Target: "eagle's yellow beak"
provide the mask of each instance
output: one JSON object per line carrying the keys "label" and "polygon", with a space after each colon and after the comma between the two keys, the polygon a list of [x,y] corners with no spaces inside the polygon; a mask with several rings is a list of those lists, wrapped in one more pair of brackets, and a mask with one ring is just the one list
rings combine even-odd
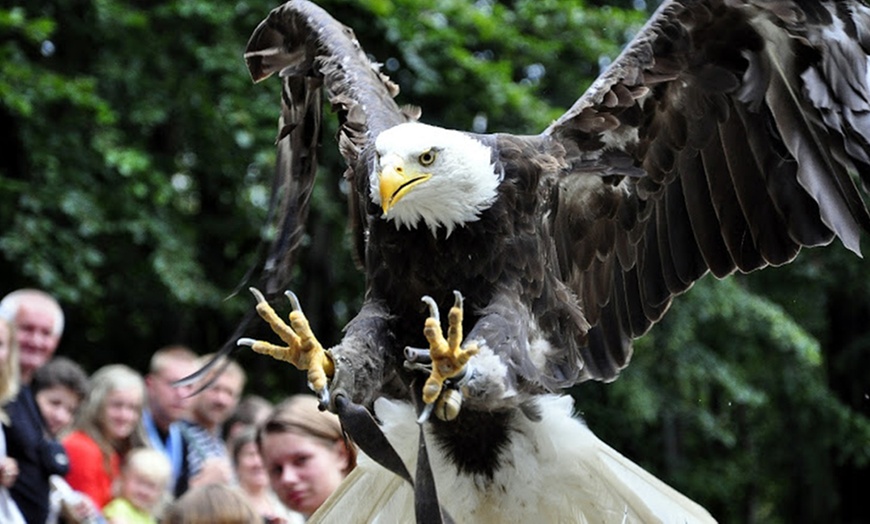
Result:
{"label": "eagle's yellow beak", "polygon": [[389,210],[415,187],[431,178],[431,173],[421,173],[414,170],[406,170],[403,161],[398,159],[394,162],[390,163],[383,168],[379,175],[379,189],[384,216],[386,216]]}

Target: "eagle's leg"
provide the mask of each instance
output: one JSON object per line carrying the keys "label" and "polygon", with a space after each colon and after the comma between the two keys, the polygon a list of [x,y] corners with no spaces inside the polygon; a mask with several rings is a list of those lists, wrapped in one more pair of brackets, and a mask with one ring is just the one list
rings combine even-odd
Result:
{"label": "eagle's leg", "polygon": [[262,293],[254,288],[249,288],[257,300],[256,311],[287,346],[279,346],[268,342],[244,338],[238,340],[237,344],[249,346],[255,351],[292,364],[301,370],[307,370],[309,383],[323,401],[328,402],[327,380],[333,376],[335,371],[332,359],[312,333],[307,319],[303,314],[297,297],[290,291],[285,292],[292,305],[292,310],[289,316],[289,325],[282,320],[268,303]]}
{"label": "eagle's leg", "polygon": [[430,306],[430,316],[426,319],[424,327],[424,334],[430,346],[429,354],[432,364],[430,375],[423,388],[422,399],[427,406],[420,420],[425,420],[444,389],[444,381],[461,377],[465,371],[465,366],[469,359],[478,352],[477,344],[471,344],[464,348],[460,347],[462,341],[463,297],[458,291],[454,291],[455,302],[448,315],[448,331],[446,340],[443,335],[437,306],[434,300],[427,296],[422,299]]}

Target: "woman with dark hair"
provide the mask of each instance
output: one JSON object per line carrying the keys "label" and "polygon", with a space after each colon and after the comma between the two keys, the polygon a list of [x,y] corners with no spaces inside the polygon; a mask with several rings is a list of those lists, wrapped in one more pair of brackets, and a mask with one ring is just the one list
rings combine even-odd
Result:
{"label": "woman with dark hair", "polygon": [[31,389],[40,414],[45,424],[45,428],[52,439],[59,438],[65,431],[69,429],[83,400],[87,396],[89,384],[87,375],[79,364],[68,358],[59,355],[53,359],[34,373],[31,385]]}
{"label": "woman with dark hair", "polygon": [[[68,458],[57,438],[60,433],[69,427],[79,406],[88,389],[88,377],[78,364],[66,357],[60,356],[54,358],[34,372],[26,386],[22,382],[22,388],[17,398],[8,407],[11,425],[4,429],[9,429],[8,452],[18,461],[19,475],[10,492],[28,522],[43,522],[56,520],[57,501],[52,500],[50,477],[57,475],[65,475],[68,470]],[[86,514],[90,513],[90,508],[83,503],[76,511]]]}

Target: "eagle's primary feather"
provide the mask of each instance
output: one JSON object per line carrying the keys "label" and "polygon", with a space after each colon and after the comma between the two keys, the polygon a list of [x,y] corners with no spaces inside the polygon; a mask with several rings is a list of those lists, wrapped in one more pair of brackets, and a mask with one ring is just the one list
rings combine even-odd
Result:
{"label": "eagle's primary feather", "polygon": [[[498,504],[512,497],[492,498],[506,470],[522,476],[521,465],[511,458],[520,446],[545,446],[531,426],[551,420],[549,395],[585,379],[612,380],[629,361],[632,341],[663,316],[673,299],[709,271],[720,277],[790,262],[802,247],[825,245],[838,238],[855,253],[870,219],[855,181],[870,182],[870,9],[860,0],[666,0],[610,67],[563,116],[537,136],[475,135],[416,124],[421,112],[394,103],[398,88],[369,61],[350,30],[308,1],[294,0],[274,10],[252,35],[245,56],[255,81],[279,72],[283,81],[282,129],[278,146],[285,186],[285,227],[273,255],[273,266],[293,251],[316,170],[322,87],[341,121],[338,138],[352,192],[350,218],[367,285],[365,301],[339,344],[329,350],[336,367],[329,389],[370,407],[378,397],[407,398],[416,371],[404,367],[404,347],[420,345],[423,322],[430,312],[420,297],[431,296],[440,310],[451,307],[456,289],[464,295],[466,342],[477,349],[462,380],[463,405],[455,421],[431,420],[428,429],[446,458],[434,465],[436,480],[447,472],[468,477],[480,492],[468,505]],[[574,481],[623,483],[591,499],[564,493],[565,518],[579,521],[605,515],[644,520],[670,511],[635,512],[629,498],[654,482],[632,483],[610,469],[590,466],[593,456],[564,465]],[[544,498],[528,502],[515,521],[527,521],[543,514]],[[673,495],[689,521],[710,518],[703,511]],[[454,516],[465,518],[477,511],[445,497],[444,503]],[[564,430],[581,440],[588,431],[575,421]],[[620,457],[618,469],[637,479],[635,467]],[[612,457],[619,454],[595,443],[593,455]],[[595,509],[594,499],[609,507]]]}

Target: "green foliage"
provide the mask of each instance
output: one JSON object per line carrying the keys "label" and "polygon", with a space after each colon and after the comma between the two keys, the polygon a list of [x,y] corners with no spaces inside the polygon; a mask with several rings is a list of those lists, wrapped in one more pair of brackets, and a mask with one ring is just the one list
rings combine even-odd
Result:
{"label": "green foliage", "polygon": [[[414,0],[372,0],[347,4],[362,4],[378,15],[379,28],[373,34],[377,41],[368,42],[365,35],[358,35],[366,48],[385,64],[386,70],[402,87],[401,101],[424,107],[423,120],[460,129],[528,133],[538,133],[577,99],[598,72],[600,63],[608,63],[644,21],[645,13],[612,8],[589,9],[581,2],[527,0],[505,3],[491,1],[433,0],[422,2]],[[386,42],[390,46],[383,55],[375,51]],[[360,32],[366,25],[347,22]]]}
{"label": "green foliage", "polygon": [[[780,306],[747,290],[745,279],[716,280],[708,277],[679,299],[657,329],[636,342],[634,360],[619,380],[607,386],[587,384],[575,388],[579,404],[592,427],[608,442],[640,460],[647,468],[669,478],[726,522],[765,522],[826,521],[837,512],[837,489],[829,484],[815,483],[811,493],[803,493],[798,479],[809,484],[830,474],[830,458],[866,468],[870,438],[870,419],[838,399],[828,386],[820,342],[800,326]],[[802,500],[802,506],[794,509],[783,508],[782,500]],[[782,445],[785,435],[799,445]],[[734,493],[747,495],[735,502]]]}
{"label": "green foliage", "polygon": [[[61,299],[70,321],[60,350],[91,369],[120,360],[143,370],[152,351],[164,344],[183,341],[203,353],[229,341],[241,318],[251,312],[252,298],[234,293],[257,260],[260,241],[273,233],[265,224],[272,170],[279,94],[277,79],[252,87],[241,55],[250,32],[274,5],[250,0],[226,3],[191,0],[156,0],[133,4],[116,0],[36,0],[0,10],[0,115],[0,293],[28,285],[49,289]],[[571,390],[592,428],[607,442],[705,505],[723,522],[827,522],[868,520],[858,487],[870,483],[870,432],[867,378],[870,374],[870,283],[864,262],[838,248],[805,252],[796,264],[736,280],[704,280],[677,301],[663,322],[638,342],[632,364],[613,384],[582,384]],[[331,0],[321,4],[354,30],[365,48],[401,86],[400,103],[422,106],[424,121],[462,129],[537,133],[568,108],[645,20],[647,13],[629,8],[637,3],[566,0]],[[351,262],[345,226],[343,167],[334,139],[336,120],[326,118],[322,167],[314,194],[305,246],[292,284],[323,342],[334,343],[361,300],[362,278]],[[302,374],[247,352],[238,356],[253,377],[249,390],[275,399],[304,388]],[[250,325],[244,333],[256,337],[259,325]]]}
{"label": "green foliage", "polygon": [[[153,321],[138,321],[143,339],[136,352],[146,355],[160,344],[188,338],[213,349],[222,342],[231,325],[206,333],[181,311],[193,308],[224,316],[227,323],[249,304],[222,301],[254,261],[252,256],[265,215],[265,202],[247,198],[259,186],[268,189],[272,158],[269,123],[275,121],[274,98],[263,96],[259,104],[240,56],[248,33],[267,8],[250,9],[243,3],[227,9],[203,2],[166,2],[147,10],[123,2],[103,0],[88,5],[75,2],[35,2],[0,12],[0,36],[5,57],[0,78],[0,116],[16,151],[2,162],[2,196],[5,203],[0,244],[5,265],[22,280],[5,283],[4,288],[27,284],[51,289],[73,312],[87,318],[93,308],[113,303],[94,342],[123,345],[124,323],[142,313]],[[100,355],[84,357],[97,363],[113,356],[108,348]]]}

